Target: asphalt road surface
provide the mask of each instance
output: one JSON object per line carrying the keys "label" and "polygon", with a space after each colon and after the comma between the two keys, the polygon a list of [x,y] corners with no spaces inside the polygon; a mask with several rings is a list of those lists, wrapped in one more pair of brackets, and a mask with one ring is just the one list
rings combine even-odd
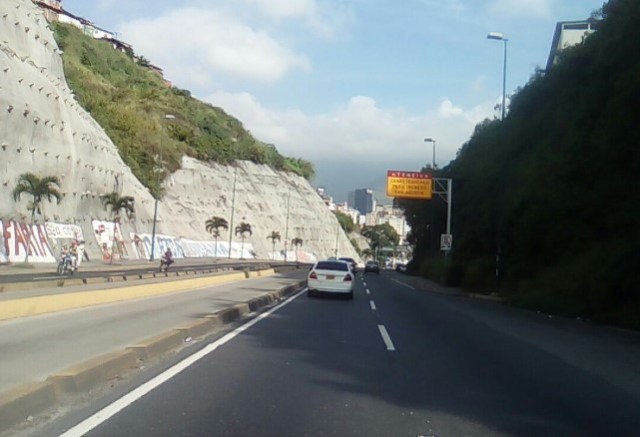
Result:
{"label": "asphalt road surface", "polygon": [[242,327],[240,331],[225,335],[113,403],[101,401],[86,407],[82,417],[62,418],[41,435],[53,435],[68,430],[67,436],[85,435],[94,436],[387,436],[636,436],[640,434],[640,336],[634,332],[607,328],[507,307],[498,303],[417,291],[398,282],[403,277],[387,272],[358,279],[354,301],[329,298],[309,298],[303,293]]}

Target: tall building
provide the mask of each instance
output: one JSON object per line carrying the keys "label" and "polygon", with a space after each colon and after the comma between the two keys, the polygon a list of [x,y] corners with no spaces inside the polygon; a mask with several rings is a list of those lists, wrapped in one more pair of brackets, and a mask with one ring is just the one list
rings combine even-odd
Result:
{"label": "tall building", "polygon": [[[371,189],[363,188],[361,189],[356,189],[353,193],[353,208],[359,211],[361,215],[365,215],[372,212],[374,205],[373,192]],[[351,198],[351,196],[348,197]]]}

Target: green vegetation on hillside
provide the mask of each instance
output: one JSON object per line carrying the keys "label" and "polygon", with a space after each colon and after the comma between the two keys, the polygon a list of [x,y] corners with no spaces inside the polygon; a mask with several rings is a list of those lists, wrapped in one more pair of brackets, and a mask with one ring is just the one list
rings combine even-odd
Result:
{"label": "green vegetation on hillside", "polygon": [[[514,96],[506,120],[487,120],[479,125],[470,139],[460,150],[457,159],[436,175],[453,179],[453,250],[448,258],[444,277],[448,283],[480,291],[498,291],[511,302],[569,316],[579,316],[640,327],[640,191],[637,186],[640,173],[640,130],[637,123],[640,105],[640,4],[637,0],[612,0],[603,7],[601,27],[582,44],[562,51],[560,63],[544,74],[538,73]],[[401,201],[412,229],[409,240],[416,245],[411,269],[420,274],[437,275],[444,259],[438,244],[446,219],[446,207],[439,197],[430,202]],[[495,271],[498,250],[500,254],[500,276],[497,281]]]}
{"label": "green vegetation on hillside", "polygon": [[[96,119],[119,149],[122,158],[144,185],[157,194],[159,189],[157,176],[158,158],[162,159],[163,167],[170,171],[178,170],[182,155],[187,155],[201,160],[227,164],[235,160],[248,160],[256,163],[269,165],[275,169],[293,172],[309,179],[315,174],[312,164],[302,159],[282,156],[273,145],[259,142],[242,126],[241,122],[227,114],[221,109],[193,98],[189,91],[168,86],[160,75],[148,68],[149,63],[143,58],[135,59],[132,53],[123,53],[113,48],[109,42],[90,38],[72,26],[55,22],[51,24],[59,46],[64,52],[63,58],[66,78],[78,101]],[[164,118],[168,113],[176,118]]]}

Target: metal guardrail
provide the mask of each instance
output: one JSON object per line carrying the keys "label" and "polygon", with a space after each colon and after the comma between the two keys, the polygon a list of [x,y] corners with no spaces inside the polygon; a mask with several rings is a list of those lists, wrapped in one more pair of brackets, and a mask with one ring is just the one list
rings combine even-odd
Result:
{"label": "metal guardrail", "polygon": [[222,264],[174,265],[166,272],[160,272],[158,268],[147,266],[123,266],[116,270],[92,270],[84,272],[80,271],[75,275],[56,277],[54,273],[46,273],[35,276],[31,274],[22,274],[12,275],[11,281],[0,284],[0,292],[7,291],[57,287],[74,286],[115,282],[126,282],[133,280],[164,278],[172,278],[202,274],[213,274],[231,271],[240,271],[251,272],[273,268],[276,272],[291,269],[309,268],[307,264],[297,263],[269,262],[235,262]]}

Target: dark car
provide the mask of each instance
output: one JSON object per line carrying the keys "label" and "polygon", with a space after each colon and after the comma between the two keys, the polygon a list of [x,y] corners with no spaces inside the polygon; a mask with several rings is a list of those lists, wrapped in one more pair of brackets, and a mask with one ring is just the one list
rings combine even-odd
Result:
{"label": "dark car", "polygon": [[380,268],[378,262],[374,261],[369,261],[365,264],[364,271],[365,274],[369,272],[373,273],[380,274]]}
{"label": "dark car", "polygon": [[402,273],[406,273],[407,269],[407,268],[406,264],[400,263],[398,265],[397,263],[395,270],[398,272]]}
{"label": "dark car", "polygon": [[350,265],[351,269],[351,270],[354,274],[357,273],[357,265],[356,261],[352,258],[346,257],[340,257],[339,260],[347,262]]}

